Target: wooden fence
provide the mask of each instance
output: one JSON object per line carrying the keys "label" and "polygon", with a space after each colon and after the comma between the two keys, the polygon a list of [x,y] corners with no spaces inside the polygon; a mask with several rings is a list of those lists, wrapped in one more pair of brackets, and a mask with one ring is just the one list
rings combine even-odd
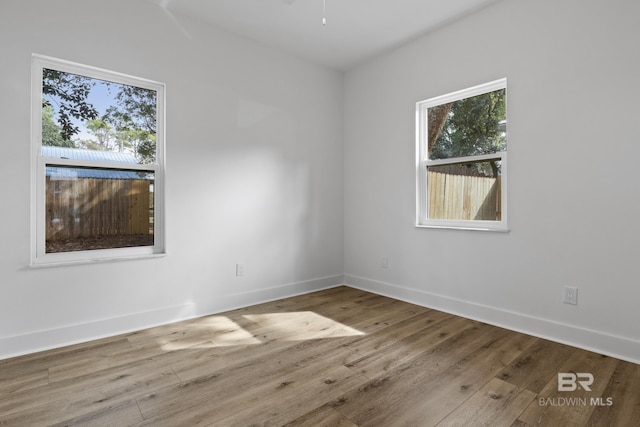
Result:
{"label": "wooden fence", "polygon": [[105,235],[150,234],[150,209],[153,205],[151,198],[150,185],[151,181],[138,179],[101,179],[97,178],[55,179],[46,177],[46,241]]}
{"label": "wooden fence", "polygon": [[428,194],[429,218],[434,219],[469,220],[490,220],[497,221],[501,220],[501,177],[470,176],[452,173],[435,172],[430,170],[428,174]]}

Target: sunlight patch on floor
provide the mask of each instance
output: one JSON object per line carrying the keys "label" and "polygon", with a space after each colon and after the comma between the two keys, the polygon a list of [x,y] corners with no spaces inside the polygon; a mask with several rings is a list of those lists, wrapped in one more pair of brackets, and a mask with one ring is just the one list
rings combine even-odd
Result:
{"label": "sunlight patch on floor", "polygon": [[163,350],[168,351],[187,349],[253,345],[262,343],[250,333],[232,320],[225,316],[214,316],[201,319],[197,324],[192,325],[180,336],[169,339],[159,340]]}
{"label": "sunlight patch on floor", "polygon": [[347,337],[366,335],[363,332],[311,311],[284,313],[270,313],[249,315],[243,315],[241,323],[247,324],[243,327],[227,316],[213,316],[204,318],[186,328],[185,330],[168,338],[160,339],[159,343],[164,351],[172,351],[186,349],[197,349],[223,347],[256,345],[271,341],[300,341],[318,339]]}
{"label": "sunlight patch on floor", "polygon": [[255,323],[260,328],[265,330],[265,334],[260,336],[285,341],[293,341],[354,336],[365,335],[365,333],[323,316],[311,311],[303,312],[281,313],[274,313],[251,315],[244,315],[245,318]]}

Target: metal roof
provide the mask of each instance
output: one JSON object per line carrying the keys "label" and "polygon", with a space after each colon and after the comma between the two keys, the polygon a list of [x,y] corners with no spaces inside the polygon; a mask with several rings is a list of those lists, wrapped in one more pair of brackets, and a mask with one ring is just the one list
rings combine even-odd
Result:
{"label": "metal roof", "polygon": [[[46,166],[46,175],[52,179],[96,178],[105,179],[149,179],[149,173],[142,171],[134,171],[115,169],[102,169],[78,167],[60,166]],[[42,146],[42,153],[43,157],[66,159],[99,161],[123,163],[138,164],[138,161],[132,153],[127,153],[103,151],[50,146]]]}
{"label": "metal roof", "polygon": [[137,164],[138,162],[135,156],[131,153],[104,151],[52,146],[42,146],[42,155],[45,157],[50,157],[68,159],[87,160],[106,161]]}

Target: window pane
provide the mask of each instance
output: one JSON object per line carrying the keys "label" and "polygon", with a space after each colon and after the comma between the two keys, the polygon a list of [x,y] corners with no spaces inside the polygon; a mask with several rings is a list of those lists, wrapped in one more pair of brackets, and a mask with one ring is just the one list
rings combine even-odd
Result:
{"label": "window pane", "polygon": [[493,160],[454,164],[427,167],[428,193],[428,217],[432,219],[500,221],[502,216],[501,211],[501,160]]}
{"label": "window pane", "polygon": [[46,253],[80,251],[154,245],[153,209],[154,205],[154,173],[150,171],[138,171],[118,169],[99,169],[75,167],[46,166]]}
{"label": "window pane", "polygon": [[490,154],[506,150],[507,139],[506,132],[506,89],[495,91],[428,108],[427,112],[428,128],[428,156],[430,160]]}
{"label": "window pane", "polygon": [[44,68],[42,86],[42,136],[43,156],[63,158],[123,162],[150,164],[156,162],[157,93],[153,90]]}

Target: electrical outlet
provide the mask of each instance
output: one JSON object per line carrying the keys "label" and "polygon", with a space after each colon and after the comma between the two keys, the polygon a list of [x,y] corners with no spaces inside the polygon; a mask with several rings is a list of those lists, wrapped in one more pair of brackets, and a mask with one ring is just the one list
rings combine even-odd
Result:
{"label": "electrical outlet", "polygon": [[238,263],[237,265],[236,263],[236,277],[240,277],[244,276],[245,272],[245,269],[244,264],[242,264]]}
{"label": "electrical outlet", "polygon": [[381,268],[386,269],[388,268],[388,261],[389,261],[387,256],[382,256],[381,259],[380,264]]}
{"label": "electrical outlet", "polygon": [[563,302],[566,304],[577,305],[578,289],[577,287],[564,286],[564,295]]}

